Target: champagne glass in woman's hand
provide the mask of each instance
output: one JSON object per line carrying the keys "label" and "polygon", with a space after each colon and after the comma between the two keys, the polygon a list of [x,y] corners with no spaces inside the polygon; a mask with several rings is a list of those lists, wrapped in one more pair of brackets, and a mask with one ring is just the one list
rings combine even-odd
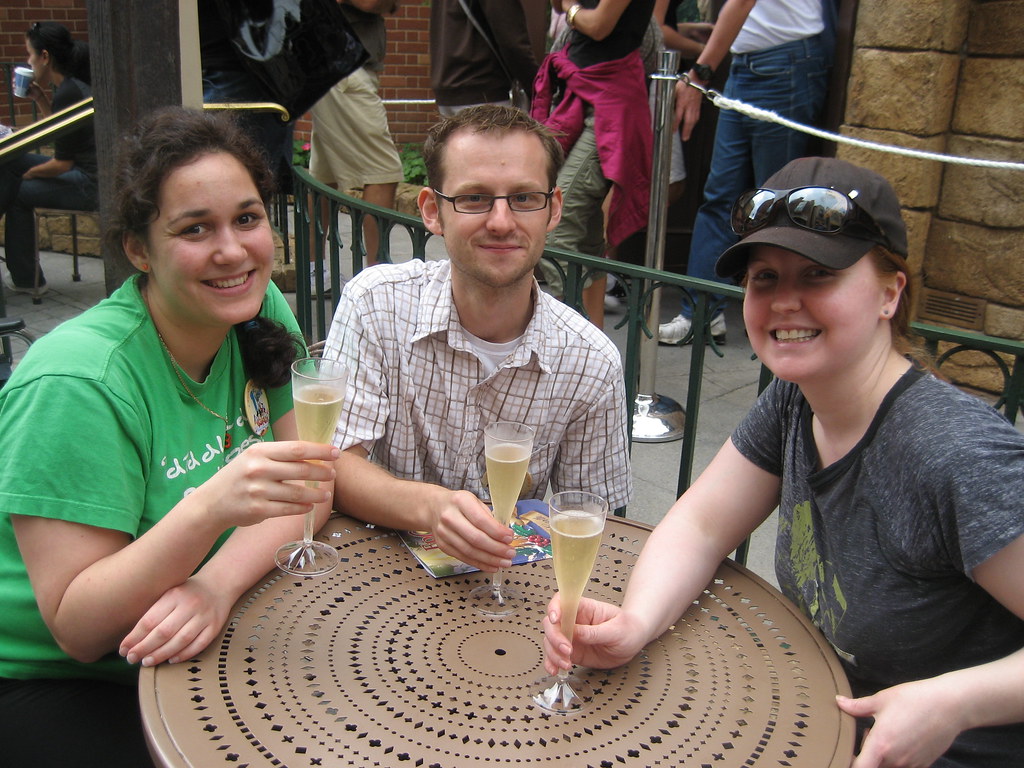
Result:
{"label": "champagne glass in woman's hand", "polygon": [[[300,440],[330,444],[339,418],[344,399],[348,375],[346,367],[339,361],[319,358],[301,358],[291,365],[292,390],[297,431]],[[322,575],[331,571],[339,564],[339,557],[335,548],[321,542],[314,541],[315,509],[306,514],[303,540],[283,545],[277,551],[275,560],[279,568],[290,574],[307,576]],[[307,481],[307,485],[314,488],[319,484],[315,481]]]}
{"label": "champagne glass in woman's hand", "polygon": [[[484,432],[487,479],[493,514],[497,522],[507,526],[511,519],[527,473],[535,433],[531,427],[516,422],[494,422],[486,426]],[[502,572],[500,568],[491,576],[490,583],[477,587],[470,593],[471,603],[478,612],[494,616],[502,616],[515,613],[522,604],[521,596],[514,590],[502,583]]]}
{"label": "champagne glass in woman's hand", "polygon": [[[560,601],[562,634],[572,643],[578,607],[595,562],[603,533],[608,507],[607,501],[598,495],[580,491],[569,491],[554,494],[549,501],[549,522],[551,527],[553,560]],[[558,675],[541,680],[532,696],[533,700],[540,708],[553,713],[568,714],[581,711],[592,699],[593,693],[588,682],[566,670],[559,670]]]}

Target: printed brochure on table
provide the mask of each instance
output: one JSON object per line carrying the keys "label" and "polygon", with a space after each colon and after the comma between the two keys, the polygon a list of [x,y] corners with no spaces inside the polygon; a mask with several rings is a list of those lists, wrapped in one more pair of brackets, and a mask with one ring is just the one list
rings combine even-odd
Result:
{"label": "printed brochure on table", "polygon": [[[515,549],[513,565],[543,560],[551,557],[550,533],[546,503],[537,499],[518,500],[515,514],[511,524],[514,534],[512,545]],[[430,533],[415,531],[398,531],[400,538],[426,570],[436,578],[474,572],[478,570],[443,552],[433,541]]]}

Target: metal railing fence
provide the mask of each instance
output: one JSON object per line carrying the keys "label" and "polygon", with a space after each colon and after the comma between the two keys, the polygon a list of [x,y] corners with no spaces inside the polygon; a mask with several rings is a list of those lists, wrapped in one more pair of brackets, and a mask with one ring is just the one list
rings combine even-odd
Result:
{"label": "metal railing fence", "polygon": [[[325,339],[340,293],[344,242],[338,227],[328,226],[342,214],[349,216],[353,273],[364,267],[367,255],[361,231],[365,216],[374,216],[380,229],[379,261],[391,262],[391,236],[397,230],[406,232],[412,257],[426,260],[430,233],[419,218],[369,204],[317,182],[304,168],[294,167],[294,211],[296,304],[299,325],[311,343]],[[692,480],[694,453],[700,427],[700,400],[706,351],[723,354],[707,333],[707,320],[716,309],[713,294],[741,300],[743,289],[649,268],[558,249],[546,249],[544,256],[563,274],[565,301],[582,313],[582,289],[588,277],[599,271],[617,276],[626,292],[624,316],[614,327],[625,331],[624,371],[627,403],[635,402],[639,378],[641,340],[652,333],[645,321],[645,306],[655,292],[671,286],[683,289],[684,300],[693,304],[694,328],[685,407],[686,416],[677,481],[678,493],[686,489]],[[329,299],[313,300],[310,282],[311,269],[317,297],[329,293]],[[323,265],[327,264],[331,284],[322,285]]]}
{"label": "metal railing fence", "polygon": [[[341,258],[346,246],[350,249],[353,273],[362,269],[368,259],[363,238],[363,220],[370,215],[377,221],[380,231],[379,261],[390,262],[392,232],[405,231],[413,258],[426,259],[431,234],[419,218],[370,204],[317,182],[304,168],[294,167],[293,218],[298,323],[311,342],[325,339],[341,288]],[[645,309],[654,292],[671,286],[682,290],[683,300],[693,305],[693,340],[686,387],[685,423],[676,488],[680,494],[692,483],[694,451],[700,429],[701,394],[707,349],[720,356],[722,352],[708,335],[706,320],[719,308],[715,295],[742,301],[743,289],[678,274],[557,249],[547,249],[543,257],[563,272],[566,302],[582,312],[582,287],[589,276],[600,271],[617,276],[625,288],[625,314],[614,327],[625,330],[624,368],[627,403],[635,402],[640,371],[640,346],[652,332],[645,320]],[[934,353],[941,343],[952,346],[935,357],[940,366],[952,356],[968,350],[989,355],[1003,374],[1004,385],[995,405],[1015,424],[1024,396],[1024,341],[1010,340],[914,322],[912,326]],[[342,214],[349,216],[350,242],[346,244],[338,227],[328,226]],[[311,268],[319,297],[329,291],[329,299],[313,301],[310,288]],[[758,392],[771,380],[771,373],[762,366]],[[330,285],[323,285],[322,267],[329,264]],[[1007,364],[1000,354],[1012,358],[1013,365]]]}

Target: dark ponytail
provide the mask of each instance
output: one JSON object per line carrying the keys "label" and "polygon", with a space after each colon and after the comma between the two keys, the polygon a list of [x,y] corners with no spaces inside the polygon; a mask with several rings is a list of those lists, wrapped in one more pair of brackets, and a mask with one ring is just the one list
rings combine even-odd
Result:
{"label": "dark ponytail", "polygon": [[281,324],[261,316],[234,326],[247,376],[260,388],[267,389],[283,386],[288,383],[290,376],[290,366],[297,356],[302,342]]}

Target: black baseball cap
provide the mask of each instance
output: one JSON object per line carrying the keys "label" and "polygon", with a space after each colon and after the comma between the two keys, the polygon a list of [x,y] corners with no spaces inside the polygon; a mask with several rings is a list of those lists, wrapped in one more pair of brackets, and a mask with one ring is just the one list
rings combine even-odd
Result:
{"label": "black baseball cap", "polygon": [[833,270],[849,268],[877,244],[884,245],[891,251],[905,258],[907,254],[907,236],[897,196],[887,180],[873,171],[835,158],[808,157],[793,160],[766,181],[762,188],[774,190],[787,190],[805,187],[821,187],[833,189],[845,194],[874,221],[879,231],[850,227],[834,234],[816,232],[797,225],[780,208],[775,212],[771,223],[746,235],[718,258],[715,270],[719,277],[731,278],[745,271],[751,248],[760,245],[776,246],[797,253]]}

